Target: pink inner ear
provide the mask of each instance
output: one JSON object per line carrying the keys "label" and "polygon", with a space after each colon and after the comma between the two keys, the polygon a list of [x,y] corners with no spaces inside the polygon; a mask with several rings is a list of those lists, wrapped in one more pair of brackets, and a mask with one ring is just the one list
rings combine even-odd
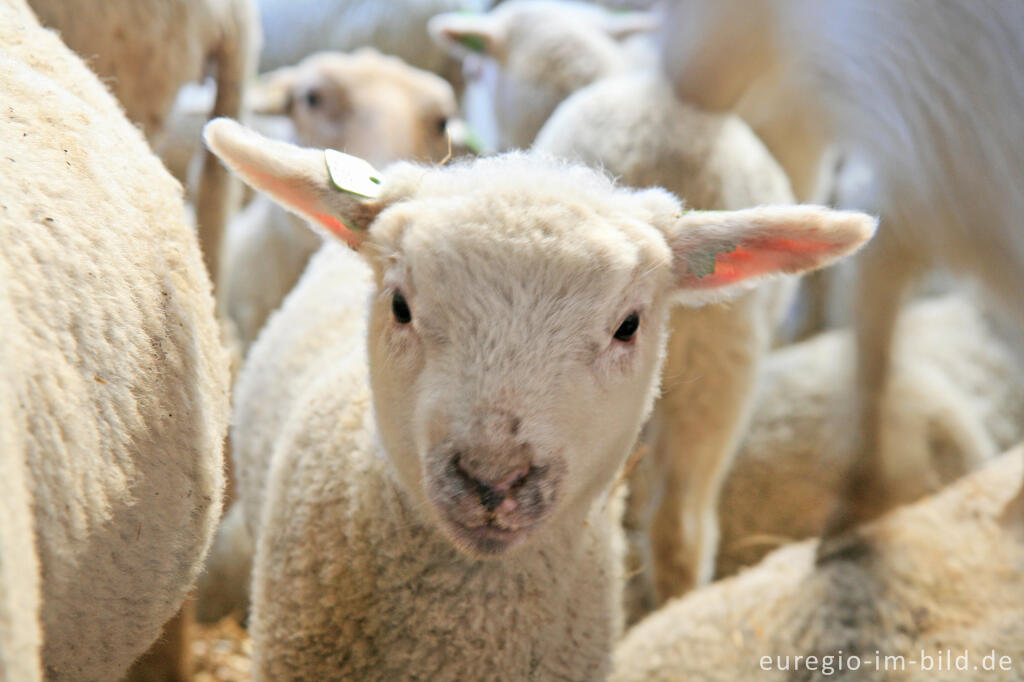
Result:
{"label": "pink inner ear", "polygon": [[777,237],[765,237],[745,240],[732,251],[716,254],[714,272],[700,278],[694,274],[687,274],[683,280],[683,285],[688,288],[706,289],[723,286],[769,273],[793,273],[815,268],[823,264],[833,252],[840,249],[843,245],[814,241],[803,241]]}
{"label": "pink inner ear", "polygon": [[338,218],[330,214],[320,211],[321,207],[315,196],[296,188],[296,182],[288,181],[262,171],[253,166],[245,165],[240,168],[242,173],[254,187],[267,193],[278,202],[309,220],[315,221],[344,241],[352,248],[357,248],[361,239]]}
{"label": "pink inner ear", "polygon": [[308,216],[322,225],[345,242],[349,246],[354,249],[357,249],[361,241],[355,232],[351,230],[335,217],[328,214],[320,213],[312,213]]}

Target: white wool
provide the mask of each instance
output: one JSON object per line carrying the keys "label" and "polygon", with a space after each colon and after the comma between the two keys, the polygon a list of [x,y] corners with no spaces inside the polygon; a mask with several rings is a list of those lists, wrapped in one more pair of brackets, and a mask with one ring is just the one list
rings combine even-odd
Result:
{"label": "white wool", "polygon": [[[1024,367],[1013,355],[1013,337],[999,333],[968,297],[957,295],[917,303],[902,314],[896,335],[892,372],[883,397],[881,442],[888,460],[905,468],[898,475],[902,501],[909,501],[939,489],[1024,438]],[[837,431],[848,414],[853,372],[853,340],[850,330],[832,332],[777,351],[766,358],[748,429],[724,485],[719,507],[722,535],[716,575],[730,575],[745,565],[752,565],[781,542],[804,539],[820,534],[833,501],[841,494],[843,475],[852,454],[847,449],[835,447]]]}
{"label": "white wool", "polygon": [[95,75],[49,31],[41,29],[24,3],[0,5],[0,87],[4,104],[0,143],[4,151],[0,219],[0,407],[4,501],[0,511],[0,678],[12,680],[60,680],[117,679],[179,607],[198,572],[219,515],[223,483],[222,444],[227,424],[227,358],[220,342],[209,282],[193,232],[186,223],[180,189]]}
{"label": "white wool", "polygon": [[[57,29],[65,43],[82,57],[118,98],[129,119],[142,127],[151,146],[160,148],[168,129],[167,122],[179,90],[186,84],[202,81],[211,65],[215,70],[217,95],[210,116],[241,116],[244,83],[254,73],[260,40],[257,12],[252,0],[191,0],[172,2],[161,0],[81,0],[71,3],[60,0],[29,0],[43,25]],[[223,231],[236,203],[227,172],[210,155],[204,155],[196,207],[200,246],[211,278],[217,283]]]}
{"label": "white wool", "polygon": [[923,682],[936,679],[978,681],[1019,679],[1019,662],[1024,656],[1024,574],[1020,570],[1024,552],[1021,536],[1001,522],[1000,515],[1020,483],[1024,450],[1018,447],[935,495],[894,511],[863,527],[861,550],[816,561],[814,540],[778,549],[753,568],[674,601],[632,629],[616,648],[614,682],[668,682],[683,679],[711,682],[842,678],[880,682],[895,679]]}

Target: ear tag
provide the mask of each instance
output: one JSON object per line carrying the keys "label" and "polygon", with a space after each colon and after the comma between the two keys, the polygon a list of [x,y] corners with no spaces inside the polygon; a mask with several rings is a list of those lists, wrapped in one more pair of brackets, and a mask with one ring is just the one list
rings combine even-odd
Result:
{"label": "ear tag", "polygon": [[486,52],[486,43],[479,35],[473,34],[462,34],[457,37],[457,41],[463,46],[476,53],[482,54]]}
{"label": "ear tag", "polygon": [[716,260],[718,255],[735,251],[737,247],[736,243],[725,242],[717,244],[709,245],[700,249],[695,250],[688,255],[687,262],[687,274],[692,275],[700,279],[714,274],[716,266]]}
{"label": "ear tag", "polygon": [[371,164],[361,158],[331,149],[324,149],[324,157],[331,180],[337,189],[366,198],[375,199],[381,194],[382,176]]}

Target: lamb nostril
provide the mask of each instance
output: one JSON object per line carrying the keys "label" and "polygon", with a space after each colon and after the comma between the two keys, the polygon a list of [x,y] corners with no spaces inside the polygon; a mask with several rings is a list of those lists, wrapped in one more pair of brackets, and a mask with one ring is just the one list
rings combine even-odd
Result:
{"label": "lamb nostril", "polygon": [[498,491],[491,487],[477,481],[477,490],[481,503],[488,512],[493,512],[506,499],[506,494]]}
{"label": "lamb nostril", "polygon": [[535,469],[528,465],[514,471],[500,481],[493,483],[484,482],[465,469],[462,463],[461,452],[457,452],[450,461],[451,468],[462,481],[464,486],[476,493],[482,506],[489,512],[493,512],[505,501],[510,492],[514,492],[523,486],[528,476]]}

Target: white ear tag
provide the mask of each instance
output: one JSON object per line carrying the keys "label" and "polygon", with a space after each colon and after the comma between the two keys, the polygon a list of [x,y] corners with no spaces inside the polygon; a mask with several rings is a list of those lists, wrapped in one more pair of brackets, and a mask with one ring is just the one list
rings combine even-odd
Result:
{"label": "white ear tag", "polygon": [[381,191],[382,175],[370,164],[361,158],[331,149],[324,149],[324,156],[328,171],[332,182],[338,189],[353,194],[372,199],[378,197]]}

